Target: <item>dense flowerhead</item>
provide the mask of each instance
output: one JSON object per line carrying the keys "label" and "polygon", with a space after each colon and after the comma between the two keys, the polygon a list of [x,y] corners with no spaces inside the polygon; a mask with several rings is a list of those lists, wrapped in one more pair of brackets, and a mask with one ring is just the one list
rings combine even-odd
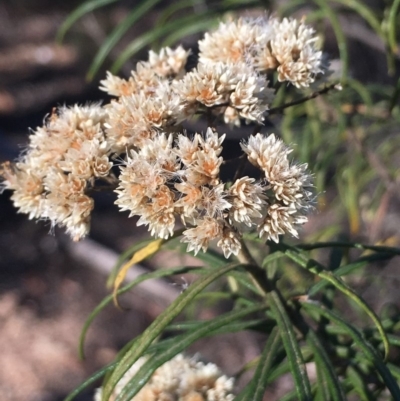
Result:
{"label": "dense flowerhead", "polygon": [[[178,227],[184,227],[182,239],[192,252],[206,251],[211,243],[216,244],[227,257],[240,251],[242,234],[254,230],[264,239],[278,241],[280,235],[287,233],[297,236],[299,226],[307,221],[306,212],[311,202],[311,176],[307,171],[307,166],[294,163],[289,157],[291,151],[277,136],[258,133],[241,142],[244,157],[258,169],[258,175],[250,177],[238,171],[225,181],[221,177],[220,168],[229,161],[221,157],[226,135],[219,135],[215,128],[217,122],[239,127],[244,123],[254,125],[254,132],[260,132],[274,98],[278,82],[285,82],[298,88],[307,87],[322,73],[322,54],[316,47],[317,39],[312,28],[295,19],[259,18],[241,18],[221,23],[218,28],[206,34],[199,42],[199,63],[192,69],[187,71],[186,64],[191,51],[180,46],[174,49],[167,47],[158,52],[150,51],[148,59],[137,63],[128,80],[108,73],[99,88],[113,97],[109,104],[57,108],[30,136],[27,150],[16,163],[3,164],[0,174],[3,178],[2,187],[13,191],[12,200],[19,211],[35,218],[49,220],[52,225],[63,226],[76,241],[89,233],[90,215],[95,203],[91,193],[98,188],[115,190],[118,208],[138,218],[137,225],[146,225],[153,237],[169,239]],[[192,134],[185,129],[186,122],[194,118],[206,119],[209,127],[205,132]]]}

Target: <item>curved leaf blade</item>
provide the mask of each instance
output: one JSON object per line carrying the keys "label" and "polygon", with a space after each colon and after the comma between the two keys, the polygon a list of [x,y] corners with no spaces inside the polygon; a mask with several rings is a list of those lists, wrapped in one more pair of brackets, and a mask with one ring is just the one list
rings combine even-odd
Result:
{"label": "curved leaf blade", "polygon": [[146,350],[155,339],[162,333],[165,328],[174,318],[178,316],[181,312],[195,297],[199,293],[210,284],[217,279],[232,270],[238,268],[242,264],[231,264],[216,270],[209,271],[210,273],[201,277],[185,291],[179,295],[177,299],[166,309],[162,312],[154,322],[145,330],[137,341],[133,345],[130,350],[126,353],[106,384],[103,393],[103,400],[108,400],[114,388],[118,382],[126,372],[133,364]]}
{"label": "curved leaf blade", "polygon": [[271,307],[271,309],[276,319],[287,356],[289,360],[291,370],[295,383],[297,395],[300,401],[312,401],[311,387],[307,373],[304,360],[296,336],[291,320],[279,295],[276,291],[272,291],[267,294]]}
{"label": "curved leaf blade", "polygon": [[317,312],[342,328],[350,336],[363,352],[367,359],[371,361],[375,366],[389,390],[395,399],[400,399],[400,389],[398,384],[390,371],[374,348],[355,327],[345,321],[333,311],[329,310],[315,301],[304,301],[300,300],[301,305],[305,310]]}
{"label": "curved leaf blade", "polygon": [[154,355],[146,361],[139,371],[129,382],[117,397],[115,401],[129,401],[136,395],[153,374],[156,369],[192,344],[199,339],[219,331],[229,324],[240,323],[241,320],[250,314],[261,311],[267,308],[267,304],[254,306],[237,311],[229,312],[209,322],[204,322],[196,329],[184,334],[171,339],[171,345],[167,347],[161,352],[154,353]]}
{"label": "curved leaf blade", "polygon": [[117,363],[115,362],[104,367],[96,372],[92,375],[68,395],[64,400],[65,401],[72,401],[75,397],[102,377],[114,369]]}
{"label": "curved leaf blade", "polygon": [[58,31],[56,39],[58,43],[62,42],[67,32],[75,22],[85,15],[97,9],[109,4],[110,4],[115,2],[119,0],[93,0],[85,2],[74,10],[67,18],[63,23]]}
{"label": "curved leaf blade", "polygon": [[[144,274],[134,280],[130,283],[123,287],[118,290],[117,294],[121,295],[130,290],[142,282],[150,279],[159,278],[165,277],[177,274],[182,274],[190,272],[193,273],[200,273],[204,272],[205,268],[187,267],[177,267],[179,268],[164,270],[160,270],[146,274]],[[81,359],[85,359],[84,350],[84,344],[87,332],[91,324],[98,314],[107,306],[113,301],[113,295],[111,294],[104,298],[89,315],[85,322],[82,330],[80,335],[79,344],[79,355]]]}
{"label": "curved leaf blade", "polygon": [[274,328],[271,333],[261,355],[255,372],[251,382],[248,386],[249,390],[245,392],[244,397],[236,397],[234,401],[262,401],[268,381],[267,381],[271,368],[273,365],[275,356],[278,351],[281,340],[278,328]]}
{"label": "curved leaf blade", "polygon": [[200,19],[204,18],[209,17],[209,12],[198,15],[191,15],[184,17],[178,19],[165,24],[165,25],[157,27],[150,31],[143,34],[131,42],[121,53],[117,59],[113,64],[111,68],[111,72],[115,73],[120,70],[124,63],[135,54],[146,46],[150,44],[154,41],[174,31],[180,27],[197,23]]}
{"label": "curved leaf blade", "polygon": [[310,328],[307,334],[307,341],[314,355],[317,366],[323,375],[327,382],[327,389],[332,396],[334,401],[346,401],[346,397],[340,384],[339,379],[337,375],[330,359],[316,333]]}
{"label": "curved leaf blade", "polygon": [[110,52],[130,27],[134,24],[147,12],[159,2],[162,0],[143,0],[135,9],[131,11],[119,25],[109,34],[107,38],[102,45],[96,55],[91,65],[87,74],[88,80],[92,80]]}
{"label": "curved leaf blade", "polygon": [[125,279],[128,271],[132,266],[146,259],[154,254],[159,251],[161,247],[165,240],[163,239],[155,239],[157,240],[152,240],[149,244],[135,252],[130,260],[124,264],[118,272],[114,282],[113,295],[114,304],[119,308],[118,300],[117,295],[118,297],[118,291],[120,287]]}
{"label": "curved leaf blade", "polygon": [[323,269],[325,268],[314,260],[308,258],[298,250],[282,243],[280,246],[285,249],[285,254],[292,260],[300,266],[317,275],[330,283],[345,295],[356,303],[370,318],[373,321],[379,332],[384,346],[384,350],[385,358],[387,358],[389,351],[389,342],[386,333],[378,316],[360,296],[339,278],[335,276],[332,272]]}

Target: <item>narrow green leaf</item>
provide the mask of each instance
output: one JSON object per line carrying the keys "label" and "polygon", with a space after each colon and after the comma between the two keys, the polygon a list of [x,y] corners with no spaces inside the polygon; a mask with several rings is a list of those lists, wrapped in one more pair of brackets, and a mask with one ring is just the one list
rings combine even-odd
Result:
{"label": "narrow green leaf", "polygon": [[249,385],[250,389],[246,396],[241,399],[244,401],[262,401],[265,391],[267,384],[268,384],[267,379],[274,362],[275,355],[279,349],[281,338],[278,329],[274,328],[271,333],[265,346],[263,352],[260,357],[259,362],[253,377]]}
{"label": "narrow green leaf", "polygon": [[300,266],[317,275],[321,278],[329,282],[345,295],[352,300],[369,316],[376,326],[381,336],[385,352],[385,359],[388,355],[389,351],[389,342],[387,338],[386,333],[381,323],[379,318],[376,314],[360,296],[339,278],[335,276],[332,272],[326,271],[322,265],[312,259],[308,259],[306,255],[302,254],[300,251],[281,243],[281,247],[285,249],[285,254]]}
{"label": "narrow green leaf", "polygon": [[[225,325],[223,328],[211,333],[210,335],[222,334],[226,332],[236,332],[248,329],[251,329],[258,326],[262,326],[265,327],[265,331],[271,329],[275,323],[275,320],[272,324],[272,321],[265,318],[256,319],[248,320],[241,322],[236,322],[229,324]],[[204,324],[204,321],[188,321],[169,325],[165,330],[168,331],[187,331],[194,330],[198,328]]]}
{"label": "narrow green leaf", "polygon": [[[277,379],[284,374],[289,373],[291,370],[290,362],[286,359],[286,360],[282,362],[279,366],[273,369],[269,377],[268,378],[268,384],[272,383],[273,382]],[[301,351],[305,363],[312,361],[313,361],[314,358],[312,353],[308,346],[306,347],[302,346]]]}
{"label": "narrow green leaf", "polygon": [[388,18],[388,40],[391,51],[395,54],[399,52],[399,48],[397,44],[396,33],[396,31],[399,25],[398,21],[398,16],[400,5],[400,0],[394,0],[392,6],[391,6]]}
{"label": "narrow green leaf", "polygon": [[272,291],[267,294],[271,307],[271,309],[277,321],[279,329],[280,335],[282,339],[290,365],[292,375],[294,379],[298,398],[301,401],[312,400],[311,389],[303,357],[301,353],[300,347],[296,337],[292,323],[290,319],[279,295],[276,291]]}
{"label": "narrow green leaf", "polygon": [[263,259],[261,266],[264,268],[265,268],[269,265],[268,264],[285,256],[285,255],[283,252],[277,251],[270,254]]}
{"label": "narrow green leaf", "polygon": [[335,34],[338,46],[340,57],[342,64],[342,71],[341,78],[342,84],[345,84],[349,75],[348,72],[348,64],[349,66],[348,57],[348,50],[345,36],[341,27],[341,25],[336,12],[331,8],[326,0],[313,0],[323,11],[325,16],[330,22],[333,30]]}
{"label": "narrow green leaf", "polygon": [[363,379],[359,373],[353,366],[349,366],[347,369],[346,374],[348,376],[351,386],[353,387],[355,392],[359,395],[361,400],[364,401],[375,401],[373,400],[372,395],[365,384],[365,380]]}
{"label": "narrow green leaf", "polygon": [[95,57],[91,65],[87,74],[87,79],[92,80],[94,76],[97,72],[109,53],[115,46],[128,29],[134,25],[142,16],[162,0],[143,0],[140,5],[134,8],[125,18],[108,36],[105,41],[100,48]]}
{"label": "narrow green leaf", "polygon": [[[393,254],[383,253],[374,254],[362,257],[351,263],[342,266],[334,271],[334,275],[338,277],[342,277],[350,274],[357,270],[358,270],[373,262],[387,260],[393,258],[394,256]],[[310,288],[308,292],[309,297],[314,295],[328,285],[329,285],[329,281],[321,280]]]}
{"label": "narrow green leaf", "polygon": [[[142,282],[151,279],[165,277],[173,275],[188,273],[188,272],[195,273],[199,273],[204,272],[205,268],[193,267],[177,267],[179,268],[161,270],[141,275],[130,283],[123,287],[118,290],[117,295],[121,295],[130,290]],[[90,314],[86,320],[80,335],[79,344],[79,355],[81,359],[85,359],[84,350],[84,344],[87,332],[91,324],[96,317],[108,304],[112,303],[114,295],[110,294],[102,300]]]}
{"label": "narrow green leaf", "polygon": [[312,301],[300,301],[303,308],[309,311],[317,312],[344,329],[347,333],[361,349],[368,360],[372,362],[375,366],[389,390],[395,399],[400,399],[400,390],[396,381],[384,362],[371,344],[367,342],[362,333],[344,320],[334,312],[328,309],[316,302]]}
{"label": "narrow green leaf", "polygon": [[369,250],[377,252],[382,252],[391,254],[396,255],[400,255],[400,248],[383,246],[370,245],[358,243],[341,241],[329,241],[327,242],[318,242],[310,244],[299,244],[295,247],[304,250],[311,250],[323,248],[332,247],[352,248],[364,250]]}
{"label": "narrow green leaf", "polygon": [[382,40],[384,43],[386,40],[383,30],[382,30],[380,21],[376,16],[376,11],[374,11],[370,8],[364,3],[356,0],[334,0],[335,2],[343,5],[348,8],[352,9],[368,22],[371,27]]}
{"label": "narrow green leaf", "polygon": [[392,334],[388,334],[388,337],[390,344],[395,346],[400,347],[400,337],[397,336]]}
{"label": "narrow green leaf", "polygon": [[[351,273],[354,271],[364,267],[370,262],[368,261],[358,261],[345,265],[333,272],[334,276],[341,277]],[[308,291],[308,295],[311,296],[315,295],[317,293],[330,284],[328,281],[324,280],[320,280],[320,281],[312,286]]]}
{"label": "narrow green leaf", "polygon": [[182,1],[176,1],[172,3],[161,13],[157,20],[155,24],[155,27],[161,26],[165,24],[176,12],[182,9],[193,7],[195,6],[196,2],[195,0],[184,0]]}
{"label": "narrow green leaf", "polygon": [[[310,347],[313,352],[317,366],[320,372],[323,376],[327,383],[327,391],[331,394],[334,401],[345,401],[346,397],[340,384],[339,379],[335,371],[335,369],[323,345],[315,332],[310,328],[309,328],[306,339]],[[331,398],[324,398],[327,400]]]}
{"label": "narrow green leaf", "polygon": [[137,341],[133,345],[118,365],[105,386],[103,394],[103,400],[108,400],[116,384],[133,364],[146,350],[155,339],[162,333],[165,328],[191,301],[194,297],[215,280],[232,270],[238,268],[242,264],[232,264],[216,269],[211,270],[208,274],[201,277],[185,291],[179,295],[177,299],[166,309],[162,312],[152,324],[145,330]]}
{"label": "narrow green leaf", "polygon": [[366,88],[364,84],[357,80],[348,78],[347,82],[348,86],[352,88],[360,97],[365,105],[367,106],[369,111],[373,106],[374,104],[370,91]]}
{"label": "narrow green leaf", "polygon": [[201,18],[205,17],[205,14],[200,15],[192,14],[191,15],[177,19],[156,28],[143,34],[131,42],[121,53],[117,59],[111,67],[111,71],[114,73],[120,70],[120,69],[126,61],[140,50],[154,41],[166,35],[171,32],[174,32],[178,27],[196,22]]}
{"label": "narrow green leaf", "polygon": [[189,25],[185,25],[175,30],[163,40],[162,45],[165,46],[170,46],[174,44],[179,40],[183,38],[205,30],[209,30],[210,29],[217,24],[219,20],[219,16],[215,16],[214,18],[210,17],[209,18],[197,21]]}
{"label": "narrow green leaf", "polygon": [[261,311],[267,308],[267,305],[258,305],[253,307],[227,313],[208,322],[204,322],[196,329],[174,338],[170,346],[160,352],[159,351],[146,361],[138,372],[123,389],[116,399],[116,401],[129,401],[138,393],[143,386],[150,378],[157,368],[174,357],[176,355],[181,352],[194,342],[209,335],[213,332],[217,331],[227,325],[241,320],[250,314]]}
{"label": "narrow green leaf", "polygon": [[229,275],[231,276],[240,284],[245,288],[246,288],[254,293],[258,295],[259,291],[254,285],[249,278],[248,274],[247,274],[243,272],[233,272]]}
{"label": "narrow green leaf", "polygon": [[391,363],[386,364],[392,373],[397,379],[398,380],[400,380],[400,367]]}
{"label": "narrow green leaf", "polygon": [[117,363],[115,362],[104,367],[93,374],[86,380],[69,394],[64,400],[65,401],[72,401],[75,397],[102,377],[108,372],[112,371],[115,367]]}
{"label": "narrow green leaf", "polygon": [[85,15],[99,8],[115,2],[119,0],[90,0],[86,1],[69,14],[67,18],[63,23],[57,33],[56,39],[58,43],[62,42],[66,33],[77,20],[81,18]]}
{"label": "narrow green leaf", "polygon": [[314,396],[314,401],[331,401],[330,390],[329,392],[328,384],[325,371],[324,370],[321,364],[317,362],[317,360],[316,359],[315,363],[317,378],[317,390],[315,395]]}
{"label": "narrow green leaf", "polygon": [[278,6],[278,14],[283,17],[287,17],[289,16],[291,17],[295,9],[307,2],[306,0],[291,0],[290,2],[284,3],[277,3],[276,6]]}

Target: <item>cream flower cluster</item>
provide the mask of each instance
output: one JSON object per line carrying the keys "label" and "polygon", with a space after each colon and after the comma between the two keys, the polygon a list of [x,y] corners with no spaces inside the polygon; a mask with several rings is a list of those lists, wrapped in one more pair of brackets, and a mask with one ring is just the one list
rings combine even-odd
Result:
{"label": "cream flower cluster", "polygon": [[262,180],[258,182],[247,176],[239,178],[229,186],[221,181],[219,174],[224,159],[220,156],[225,135],[220,137],[209,127],[204,138],[198,134],[191,138],[179,133],[174,143],[172,133],[168,136],[164,133],[159,134],[152,139],[147,139],[141,149],[137,151],[132,150],[121,168],[120,184],[117,190],[118,198],[116,202],[122,210],[129,210],[131,215],[141,216],[137,225],[148,225],[152,235],[166,239],[173,235],[177,216],[187,228],[183,233],[182,242],[188,243],[188,251],[206,251],[211,240],[215,240],[227,258],[232,254],[237,255],[241,247],[240,239],[244,230],[255,228],[262,237],[278,242],[280,234],[288,232],[297,237],[296,227],[307,221],[303,213],[310,203],[310,177],[306,171],[306,165],[290,164],[288,156],[291,150],[273,135],[265,137],[260,134],[250,137],[248,143],[242,144],[243,151],[248,155],[248,160],[262,171]]}
{"label": "cream flower cluster", "polygon": [[29,214],[29,219],[36,218],[50,220],[53,226],[57,224],[65,228],[74,240],[78,240],[86,235],[89,230],[90,214],[93,208],[93,199],[87,195],[87,190],[93,186],[96,179],[108,177],[112,164],[108,158],[109,150],[104,137],[104,125],[107,115],[104,109],[98,105],[84,107],[76,106],[71,108],[63,107],[52,113],[43,127],[39,127],[30,137],[28,148],[19,161],[13,165],[6,163],[2,166],[3,188],[13,190],[12,200],[20,212]]}
{"label": "cream flower cluster", "polygon": [[180,46],[174,50],[167,48],[162,49],[159,54],[150,51],[148,62],[139,62],[128,80],[117,77],[108,72],[105,80],[101,81],[101,89],[118,98],[105,106],[110,116],[106,125],[107,137],[112,150],[116,153],[123,153],[127,148],[140,147],[146,139],[152,138],[160,128],[164,130],[185,120],[186,116],[181,97],[173,90],[172,83],[184,74],[184,67],[190,53]]}
{"label": "cream flower cluster", "polygon": [[[231,401],[235,398],[232,392],[233,388],[233,379],[223,375],[217,366],[211,363],[206,364],[197,360],[194,356],[192,359],[179,354],[158,368],[146,384],[130,401],[153,401],[157,400],[174,401]],[[117,384],[109,401],[114,401],[123,389],[139,370],[148,359],[144,357],[138,360],[126,373]],[[102,391],[100,387],[95,394],[95,401],[101,401]]]}
{"label": "cream flower cluster", "polygon": [[262,73],[277,71],[279,81],[286,81],[299,88],[309,86],[315,79],[316,75],[323,72],[322,61],[322,52],[317,50],[315,43],[317,38],[313,29],[298,20],[285,18],[281,21],[276,18],[266,19],[240,19],[236,21],[221,23],[216,31],[210,33],[206,33],[204,39],[199,42],[200,53],[199,58],[200,62],[206,64],[223,62],[230,63],[238,63],[245,62],[254,66],[256,70]]}
{"label": "cream flower cluster", "polygon": [[[188,244],[188,251],[206,251],[211,241],[215,241],[226,257],[239,252],[241,236],[245,230],[256,230],[261,237],[278,241],[281,234],[290,233],[297,237],[297,227],[307,221],[305,212],[311,202],[311,180],[305,165],[292,164],[288,158],[290,151],[274,134],[266,137],[260,134],[251,137],[242,147],[250,162],[260,170],[259,179],[239,176],[233,183],[221,182],[220,168],[224,161],[221,155],[225,135],[219,136],[212,127],[203,135],[185,135],[182,123],[195,115],[206,116],[210,126],[218,118],[228,124],[239,126],[243,121],[262,124],[275,93],[266,77],[275,71],[279,80],[289,82],[298,87],[308,86],[322,70],[321,63],[322,53],[316,50],[314,30],[297,20],[254,19],[244,19],[220,24],[219,28],[199,41],[199,63],[190,71],[184,70],[190,53],[181,46],[175,49],[163,48],[158,53],[150,51],[148,60],[138,63],[127,80],[108,73],[100,88],[115,97],[108,105],[62,107],[52,113],[42,126],[32,133],[27,150],[15,164],[6,163],[0,168],[1,189],[13,190],[12,200],[21,213],[64,227],[74,240],[79,240],[88,233],[94,201],[89,195],[101,183],[104,189],[115,189],[118,181],[116,205],[139,218],[138,225],[147,225],[153,236],[166,239],[172,236],[178,219],[186,226],[182,241]],[[112,175],[111,168],[117,159],[121,165],[119,178]]]}

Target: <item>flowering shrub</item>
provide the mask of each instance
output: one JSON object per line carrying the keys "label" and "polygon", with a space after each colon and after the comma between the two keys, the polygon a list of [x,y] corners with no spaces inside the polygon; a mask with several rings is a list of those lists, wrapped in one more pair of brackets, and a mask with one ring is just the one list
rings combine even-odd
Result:
{"label": "flowering shrub", "polygon": [[[150,273],[142,279],[194,272],[201,277],[177,298],[142,335],[126,348],[116,362],[99,373],[110,372],[103,388],[96,394],[96,400],[211,400],[260,400],[272,378],[291,370],[296,390],[286,398],[345,400],[346,394],[360,389],[349,378],[359,375],[360,360],[345,359],[339,362],[341,348],[350,349],[355,342],[367,362],[362,373],[373,378],[370,386],[375,394],[385,396],[386,387],[395,398],[400,400],[400,390],[390,367],[383,360],[389,356],[389,331],[394,329],[396,322],[383,324],[373,310],[340,277],[352,271],[352,265],[384,253],[386,259],[400,253],[398,249],[347,243],[339,243],[291,246],[284,242],[282,235],[298,237],[300,226],[306,223],[316,195],[312,175],[306,164],[297,163],[290,155],[293,150],[274,133],[262,134],[264,120],[270,115],[340,87],[336,82],[328,83],[323,55],[316,45],[317,37],[313,29],[300,20],[270,18],[262,19],[241,19],[225,23],[199,41],[198,65],[188,72],[185,68],[190,52],[180,47],[150,51],[147,61],[138,63],[128,80],[108,73],[100,88],[115,98],[109,104],[65,107],[54,110],[42,126],[32,133],[28,147],[16,163],[6,163],[2,166],[3,188],[13,191],[12,200],[20,212],[65,228],[75,241],[88,234],[94,201],[91,194],[94,189],[115,190],[118,209],[139,217],[137,225],[146,225],[156,241],[132,251],[132,258],[121,270],[115,282],[114,297],[134,286],[139,280],[119,289],[129,267],[152,254],[176,237],[209,266]],[[177,355],[197,339],[223,331],[235,331],[241,329],[258,329],[269,337],[250,383],[234,399],[232,381],[221,375],[214,365],[205,365]],[[206,323],[198,322],[171,342],[167,339],[155,342],[177,315],[208,285],[222,276],[228,276],[235,283],[228,291],[235,305],[232,311]],[[334,289],[354,301],[372,320],[374,327],[362,331],[346,321],[334,310],[331,296],[311,298],[325,288]],[[318,278],[305,295],[284,297],[285,290],[278,279],[279,264],[284,258]],[[333,271],[312,258],[307,251],[330,247],[363,249],[375,253],[339,266]],[[223,122],[232,128],[247,124],[254,126],[254,134],[240,142],[242,155],[236,160],[223,159],[222,153],[226,134],[217,132],[216,122]],[[271,107],[281,85],[292,86],[301,92],[312,85],[312,90],[295,102]],[[187,132],[185,122],[204,117],[208,127],[204,133]],[[221,167],[230,163],[236,166],[234,175],[227,180],[221,177]],[[309,380],[305,362],[315,363],[318,380]],[[251,241],[263,250],[257,258],[251,255]],[[111,299],[111,295],[91,316],[90,321]],[[212,243],[221,252],[206,252]],[[245,166],[253,166],[251,175],[245,175]],[[336,325],[338,330],[328,331],[328,323]],[[237,263],[226,264],[233,254]]]}

